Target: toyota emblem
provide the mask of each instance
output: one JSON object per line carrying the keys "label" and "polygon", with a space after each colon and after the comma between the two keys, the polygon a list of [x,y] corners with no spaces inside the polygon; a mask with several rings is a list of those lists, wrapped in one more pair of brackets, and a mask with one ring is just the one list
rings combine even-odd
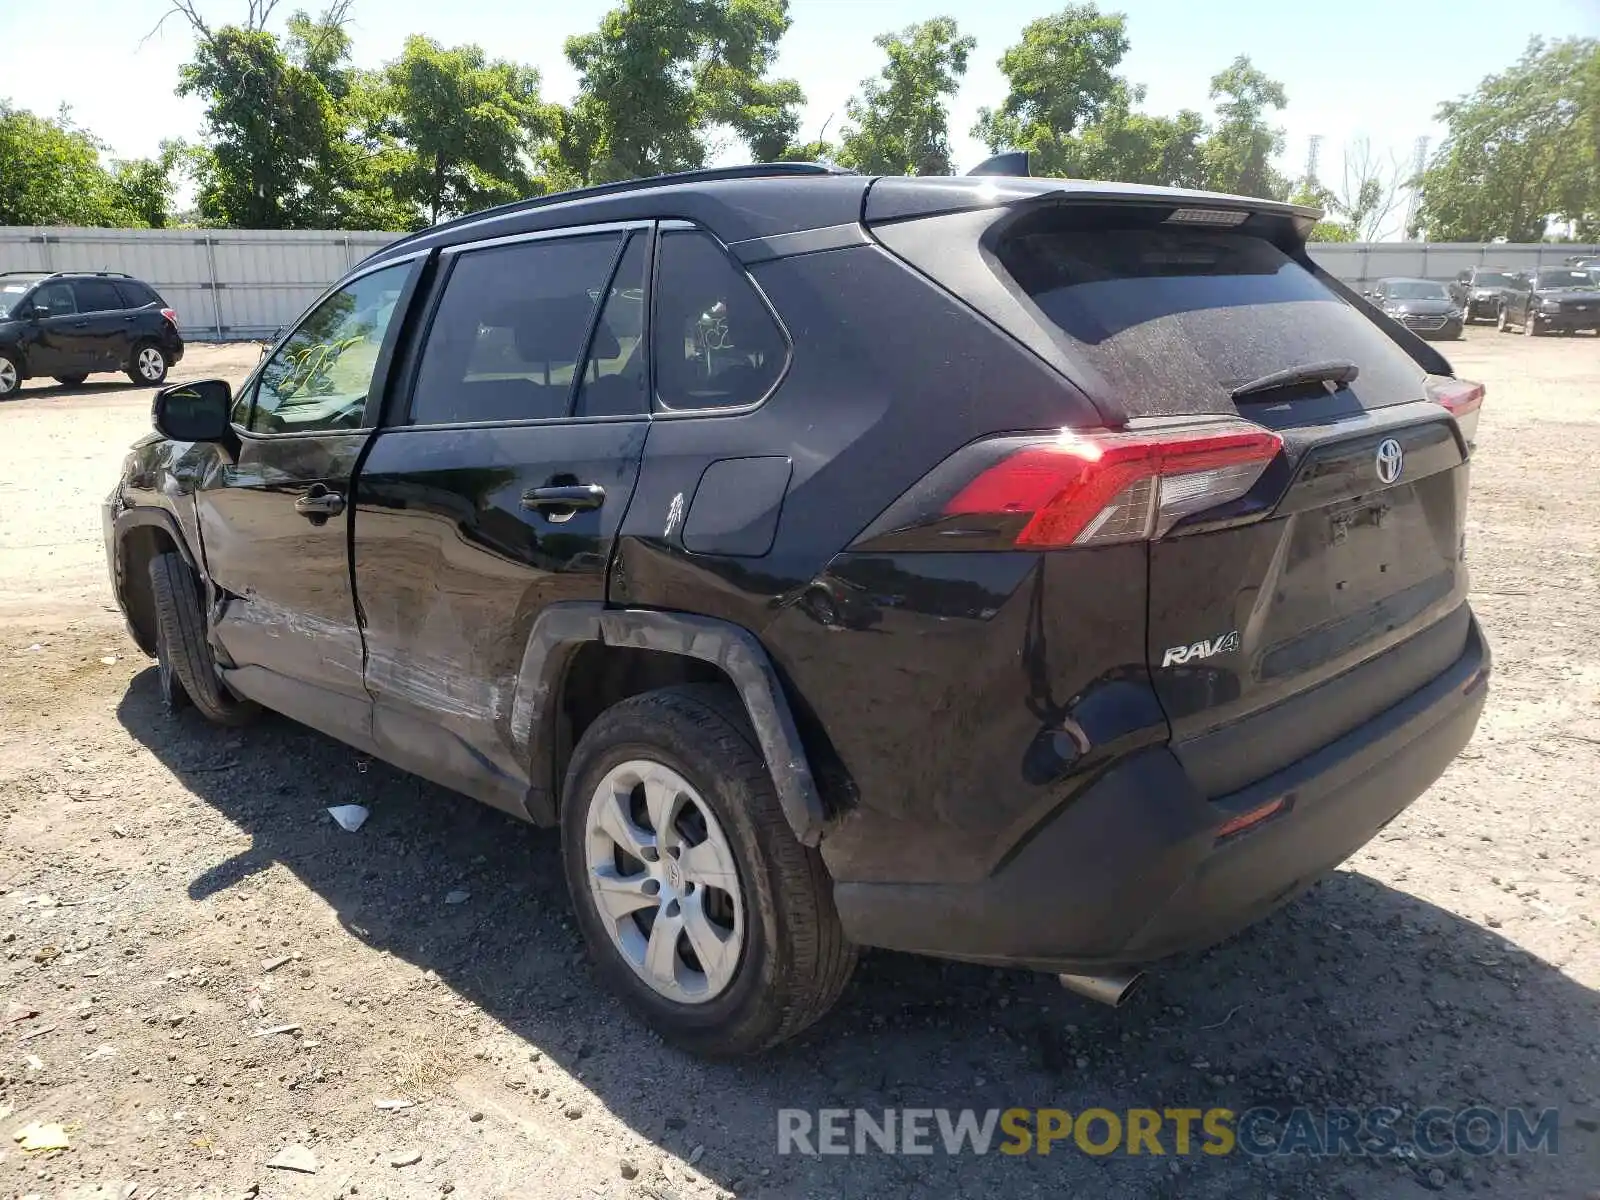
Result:
{"label": "toyota emblem", "polygon": [[1389,438],[1381,442],[1377,449],[1375,460],[1376,472],[1380,481],[1386,485],[1395,483],[1400,476],[1403,468],[1403,451],[1397,439]]}

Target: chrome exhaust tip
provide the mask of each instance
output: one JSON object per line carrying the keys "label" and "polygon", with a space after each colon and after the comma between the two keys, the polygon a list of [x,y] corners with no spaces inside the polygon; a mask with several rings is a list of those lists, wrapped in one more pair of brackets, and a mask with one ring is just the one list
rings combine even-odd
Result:
{"label": "chrome exhaust tip", "polygon": [[1144,972],[1137,971],[1125,974],[1097,975],[1059,974],[1058,979],[1065,989],[1114,1008],[1122,1006],[1141,986],[1145,977]]}

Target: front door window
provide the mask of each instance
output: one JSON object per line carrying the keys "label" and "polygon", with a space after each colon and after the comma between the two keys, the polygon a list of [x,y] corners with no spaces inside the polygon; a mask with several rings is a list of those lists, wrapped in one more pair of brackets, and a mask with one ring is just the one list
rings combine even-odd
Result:
{"label": "front door window", "polygon": [[262,368],[244,422],[248,431],[264,434],[348,430],[362,427],[376,367],[399,299],[413,268],[407,261],[363,276],[323,300],[281,345]]}

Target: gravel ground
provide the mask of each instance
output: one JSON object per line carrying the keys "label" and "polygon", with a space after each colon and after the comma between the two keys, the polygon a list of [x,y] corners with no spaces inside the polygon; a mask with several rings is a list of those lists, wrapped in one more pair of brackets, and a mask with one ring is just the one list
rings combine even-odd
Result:
{"label": "gravel ground", "polygon": [[[1599,1186],[1600,874],[1600,569],[1600,338],[1509,338],[1479,326],[1449,352],[1461,373],[1488,383],[1469,527],[1476,603],[1497,654],[1491,702],[1475,742],[1432,790],[1341,871],[1287,910],[1217,949],[1165,965],[1131,1006],[1112,1012],[1062,992],[1050,978],[870,953],[838,1009],[797,1042],[752,1065],[703,1065],[666,1049],[631,1022],[590,976],[562,889],[556,838],[393,770],[282,718],[234,732],[161,711],[153,666],[132,647],[107,592],[97,510],[129,441],[147,428],[149,392],[111,383],[70,390],[32,385],[0,409],[0,1065],[0,1194],[48,1197],[586,1197],[816,1196],[1401,1197],[1433,1191],[1580,1198]],[[1559,1107],[1559,1154],[1514,1157],[1092,1157],[1067,1146],[1046,1157],[777,1156],[779,1107],[1224,1107],[1311,1106]],[[195,346],[181,375],[244,374],[255,348]],[[71,1148],[29,1153],[12,1136],[33,1122],[61,1124]],[[373,810],[359,833],[344,833],[323,810],[350,801]],[[287,1149],[310,1174],[268,1164]]]}

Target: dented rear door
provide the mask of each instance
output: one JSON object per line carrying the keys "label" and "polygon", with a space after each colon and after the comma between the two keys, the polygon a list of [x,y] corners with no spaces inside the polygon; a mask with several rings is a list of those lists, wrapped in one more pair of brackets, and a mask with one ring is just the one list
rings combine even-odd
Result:
{"label": "dented rear door", "polygon": [[380,431],[361,470],[353,535],[356,589],[367,645],[366,682],[374,702],[374,736],[386,758],[439,782],[515,811],[526,784],[527,730],[518,728],[514,705],[519,672],[533,622],[552,604],[603,601],[615,535],[633,492],[649,422],[644,339],[644,279],[651,237],[649,227],[609,227],[447,249],[441,256],[439,293],[402,413]]}

